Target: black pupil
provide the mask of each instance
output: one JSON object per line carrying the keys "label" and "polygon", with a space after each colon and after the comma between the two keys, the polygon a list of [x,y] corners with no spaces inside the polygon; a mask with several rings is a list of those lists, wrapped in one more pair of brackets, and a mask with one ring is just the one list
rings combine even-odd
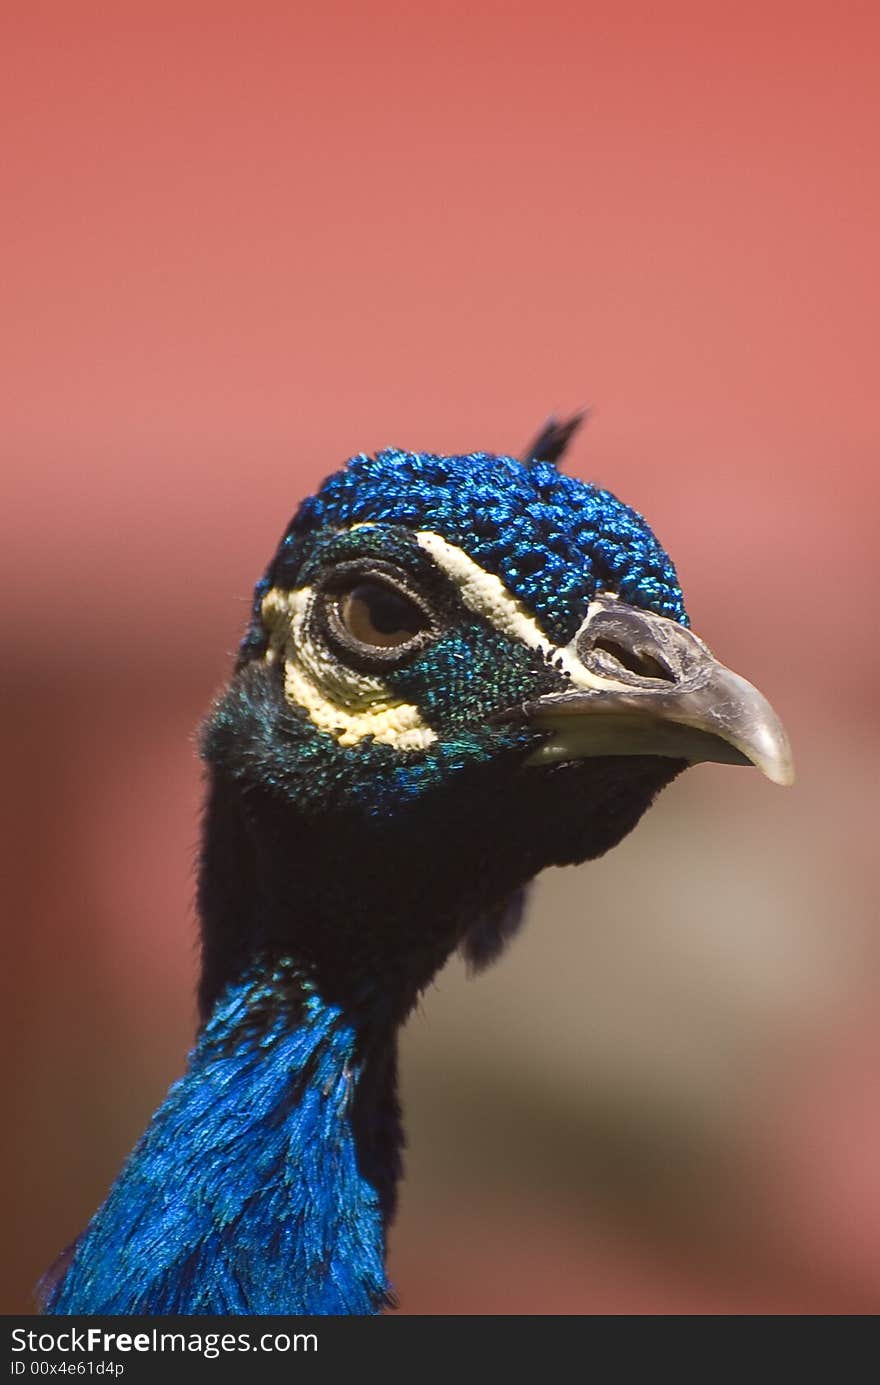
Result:
{"label": "black pupil", "polygon": [[360,642],[381,647],[393,647],[407,642],[426,627],[425,615],[416,604],[384,583],[365,580],[351,589],[340,601],[340,612],[344,624],[351,635]]}

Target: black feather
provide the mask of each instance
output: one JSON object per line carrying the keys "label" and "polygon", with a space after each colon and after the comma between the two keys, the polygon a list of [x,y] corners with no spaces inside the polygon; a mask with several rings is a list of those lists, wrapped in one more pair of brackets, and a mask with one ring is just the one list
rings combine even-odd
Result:
{"label": "black feather", "polygon": [[572,437],[589,416],[589,409],[583,408],[566,420],[562,421],[551,415],[522,457],[525,466],[532,466],[540,462],[547,462],[555,465],[560,461]]}
{"label": "black feather", "polygon": [[480,972],[495,961],[519,929],[524,920],[527,897],[527,887],[522,887],[490,908],[469,927],[458,947],[472,975]]}

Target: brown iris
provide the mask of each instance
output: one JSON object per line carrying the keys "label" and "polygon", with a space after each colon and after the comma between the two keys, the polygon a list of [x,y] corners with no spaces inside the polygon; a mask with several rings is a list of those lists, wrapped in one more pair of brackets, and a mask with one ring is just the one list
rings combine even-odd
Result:
{"label": "brown iris", "polygon": [[339,597],[337,605],[339,619],[347,634],[360,645],[378,649],[394,649],[406,645],[427,627],[429,622],[424,612],[414,601],[385,583],[371,580],[364,580]]}

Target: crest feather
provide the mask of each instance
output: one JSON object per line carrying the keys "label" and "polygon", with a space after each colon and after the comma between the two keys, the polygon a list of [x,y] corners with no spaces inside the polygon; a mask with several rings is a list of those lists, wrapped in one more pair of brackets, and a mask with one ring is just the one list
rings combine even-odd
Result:
{"label": "crest feather", "polygon": [[528,467],[533,466],[540,462],[556,465],[562,457],[572,437],[589,416],[589,409],[583,408],[566,420],[560,420],[554,415],[550,416],[523,456],[522,461]]}

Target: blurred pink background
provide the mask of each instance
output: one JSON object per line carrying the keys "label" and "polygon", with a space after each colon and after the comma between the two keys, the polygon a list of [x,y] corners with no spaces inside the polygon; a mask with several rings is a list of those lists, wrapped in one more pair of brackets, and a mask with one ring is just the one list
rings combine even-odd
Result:
{"label": "blurred pink background", "polygon": [[7,911],[3,1017],[3,1310],[27,1311],[37,1275],[85,1223],[185,1057],[194,1022],[193,862],[201,784],[192,735],[239,638],[251,589],[297,501],[350,453],[390,444],[433,450],[520,450],[549,411],[596,406],[568,465],[642,509],[678,563],[695,629],[778,705],[795,743],[800,782],[786,793],[743,771],[701,766],[676,783],[629,841],[596,866],[544,878],[525,934],[495,971],[471,984],[453,964],[426,997],[403,1043],[409,1172],[392,1241],[391,1270],[404,1313],[873,1313],[880,1309],[880,1040],[876,891],[877,681],[874,529],[880,490],[877,460],[878,12],[870,6],[819,4],[340,4],[52,3],[4,6],[0,98],[4,254],[0,307],[2,417],[3,831]]}

